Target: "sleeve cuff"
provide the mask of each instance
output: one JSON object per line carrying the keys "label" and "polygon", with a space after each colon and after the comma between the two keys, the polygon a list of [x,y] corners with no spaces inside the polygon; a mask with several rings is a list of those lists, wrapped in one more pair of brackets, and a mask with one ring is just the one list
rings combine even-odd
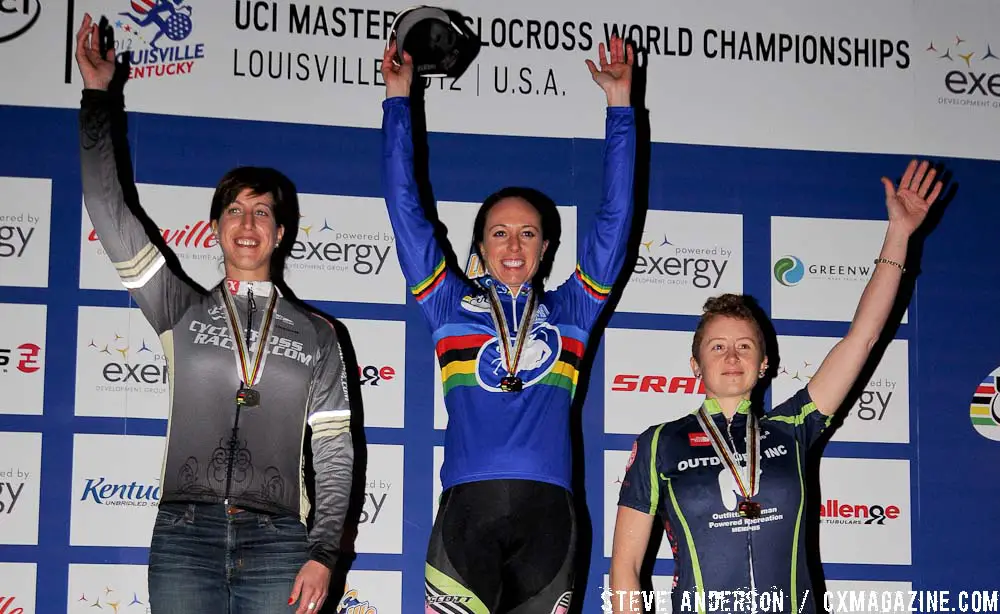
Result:
{"label": "sleeve cuff", "polygon": [[99,105],[106,106],[112,106],[116,108],[124,108],[124,96],[119,93],[112,93],[106,90],[90,89],[83,89],[81,99],[81,106],[95,106]]}
{"label": "sleeve cuff", "polygon": [[338,551],[328,544],[318,543],[312,545],[309,550],[309,559],[318,562],[322,564],[332,571],[335,567],[338,559]]}
{"label": "sleeve cuff", "polygon": [[394,108],[401,108],[405,109],[410,107],[410,98],[406,96],[397,96],[395,97],[390,97],[383,100],[382,104],[383,110],[388,110]]}

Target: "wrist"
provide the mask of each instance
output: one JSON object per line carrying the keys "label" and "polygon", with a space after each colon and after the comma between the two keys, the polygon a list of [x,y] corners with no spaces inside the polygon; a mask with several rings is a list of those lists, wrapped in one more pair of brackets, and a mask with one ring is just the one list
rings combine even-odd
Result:
{"label": "wrist", "polygon": [[607,94],[607,106],[612,107],[626,107],[631,105],[630,100],[629,92],[612,92]]}

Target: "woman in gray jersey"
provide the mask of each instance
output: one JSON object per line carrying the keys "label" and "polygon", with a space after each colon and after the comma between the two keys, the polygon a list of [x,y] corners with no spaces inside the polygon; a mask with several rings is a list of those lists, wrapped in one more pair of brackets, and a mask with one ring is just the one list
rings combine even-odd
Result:
{"label": "woman in gray jersey", "polygon": [[[169,370],[170,404],[159,509],[153,530],[149,558],[149,601],[153,614],[200,612],[259,614],[285,611],[307,614],[322,607],[337,558],[352,483],[353,451],[345,370],[336,334],[330,323],[287,300],[271,281],[272,257],[294,215],[287,202],[286,179],[275,170],[243,167],[230,171],[218,186],[210,208],[211,223],[224,257],[225,279],[208,292],[165,265],[169,253],[161,241],[152,241],[124,195],[136,193],[130,178],[120,177],[115,159],[128,151],[116,150],[112,129],[125,120],[123,96],[109,87],[115,74],[114,52],[100,53],[98,28],[87,14],[78,33],[76,56],[84,83],[79,120],[84,203],[99,238],[125,286],[160,338]],[[309,500],[304,475],[307,434],[315,473],[314,496]],[[310,511],[315,512],[311,528],[305,522]]]}

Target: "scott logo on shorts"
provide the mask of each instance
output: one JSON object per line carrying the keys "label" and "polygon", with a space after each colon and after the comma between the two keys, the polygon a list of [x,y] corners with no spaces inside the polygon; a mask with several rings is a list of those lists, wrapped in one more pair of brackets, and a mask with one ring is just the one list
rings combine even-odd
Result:
{"label": "scott logo on shorts", "polygon": [[[545,322],[536,323],[525,342],[519,364],[518,376],[523,380],[525,388],[538,382],[550,372],[558,359],[562,349],[561,335],[556,327]],[[496,336],[482,346],[477,356],[477,381],[481,387],[491,391],[500,391],[500,379],[508,375],[497,337]]]}

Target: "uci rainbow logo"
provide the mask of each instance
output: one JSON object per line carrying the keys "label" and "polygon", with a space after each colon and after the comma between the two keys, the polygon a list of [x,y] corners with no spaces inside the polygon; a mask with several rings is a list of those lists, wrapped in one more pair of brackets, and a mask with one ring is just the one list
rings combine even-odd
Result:
{"label": "uci rainbow logo", "polygon": [[978,433],[992,440],[1000,441],[1000,395],[997,390],[1000,386],[1000,367],[998,367],[977,386],[970,405],[970,418],[973,426]]}

